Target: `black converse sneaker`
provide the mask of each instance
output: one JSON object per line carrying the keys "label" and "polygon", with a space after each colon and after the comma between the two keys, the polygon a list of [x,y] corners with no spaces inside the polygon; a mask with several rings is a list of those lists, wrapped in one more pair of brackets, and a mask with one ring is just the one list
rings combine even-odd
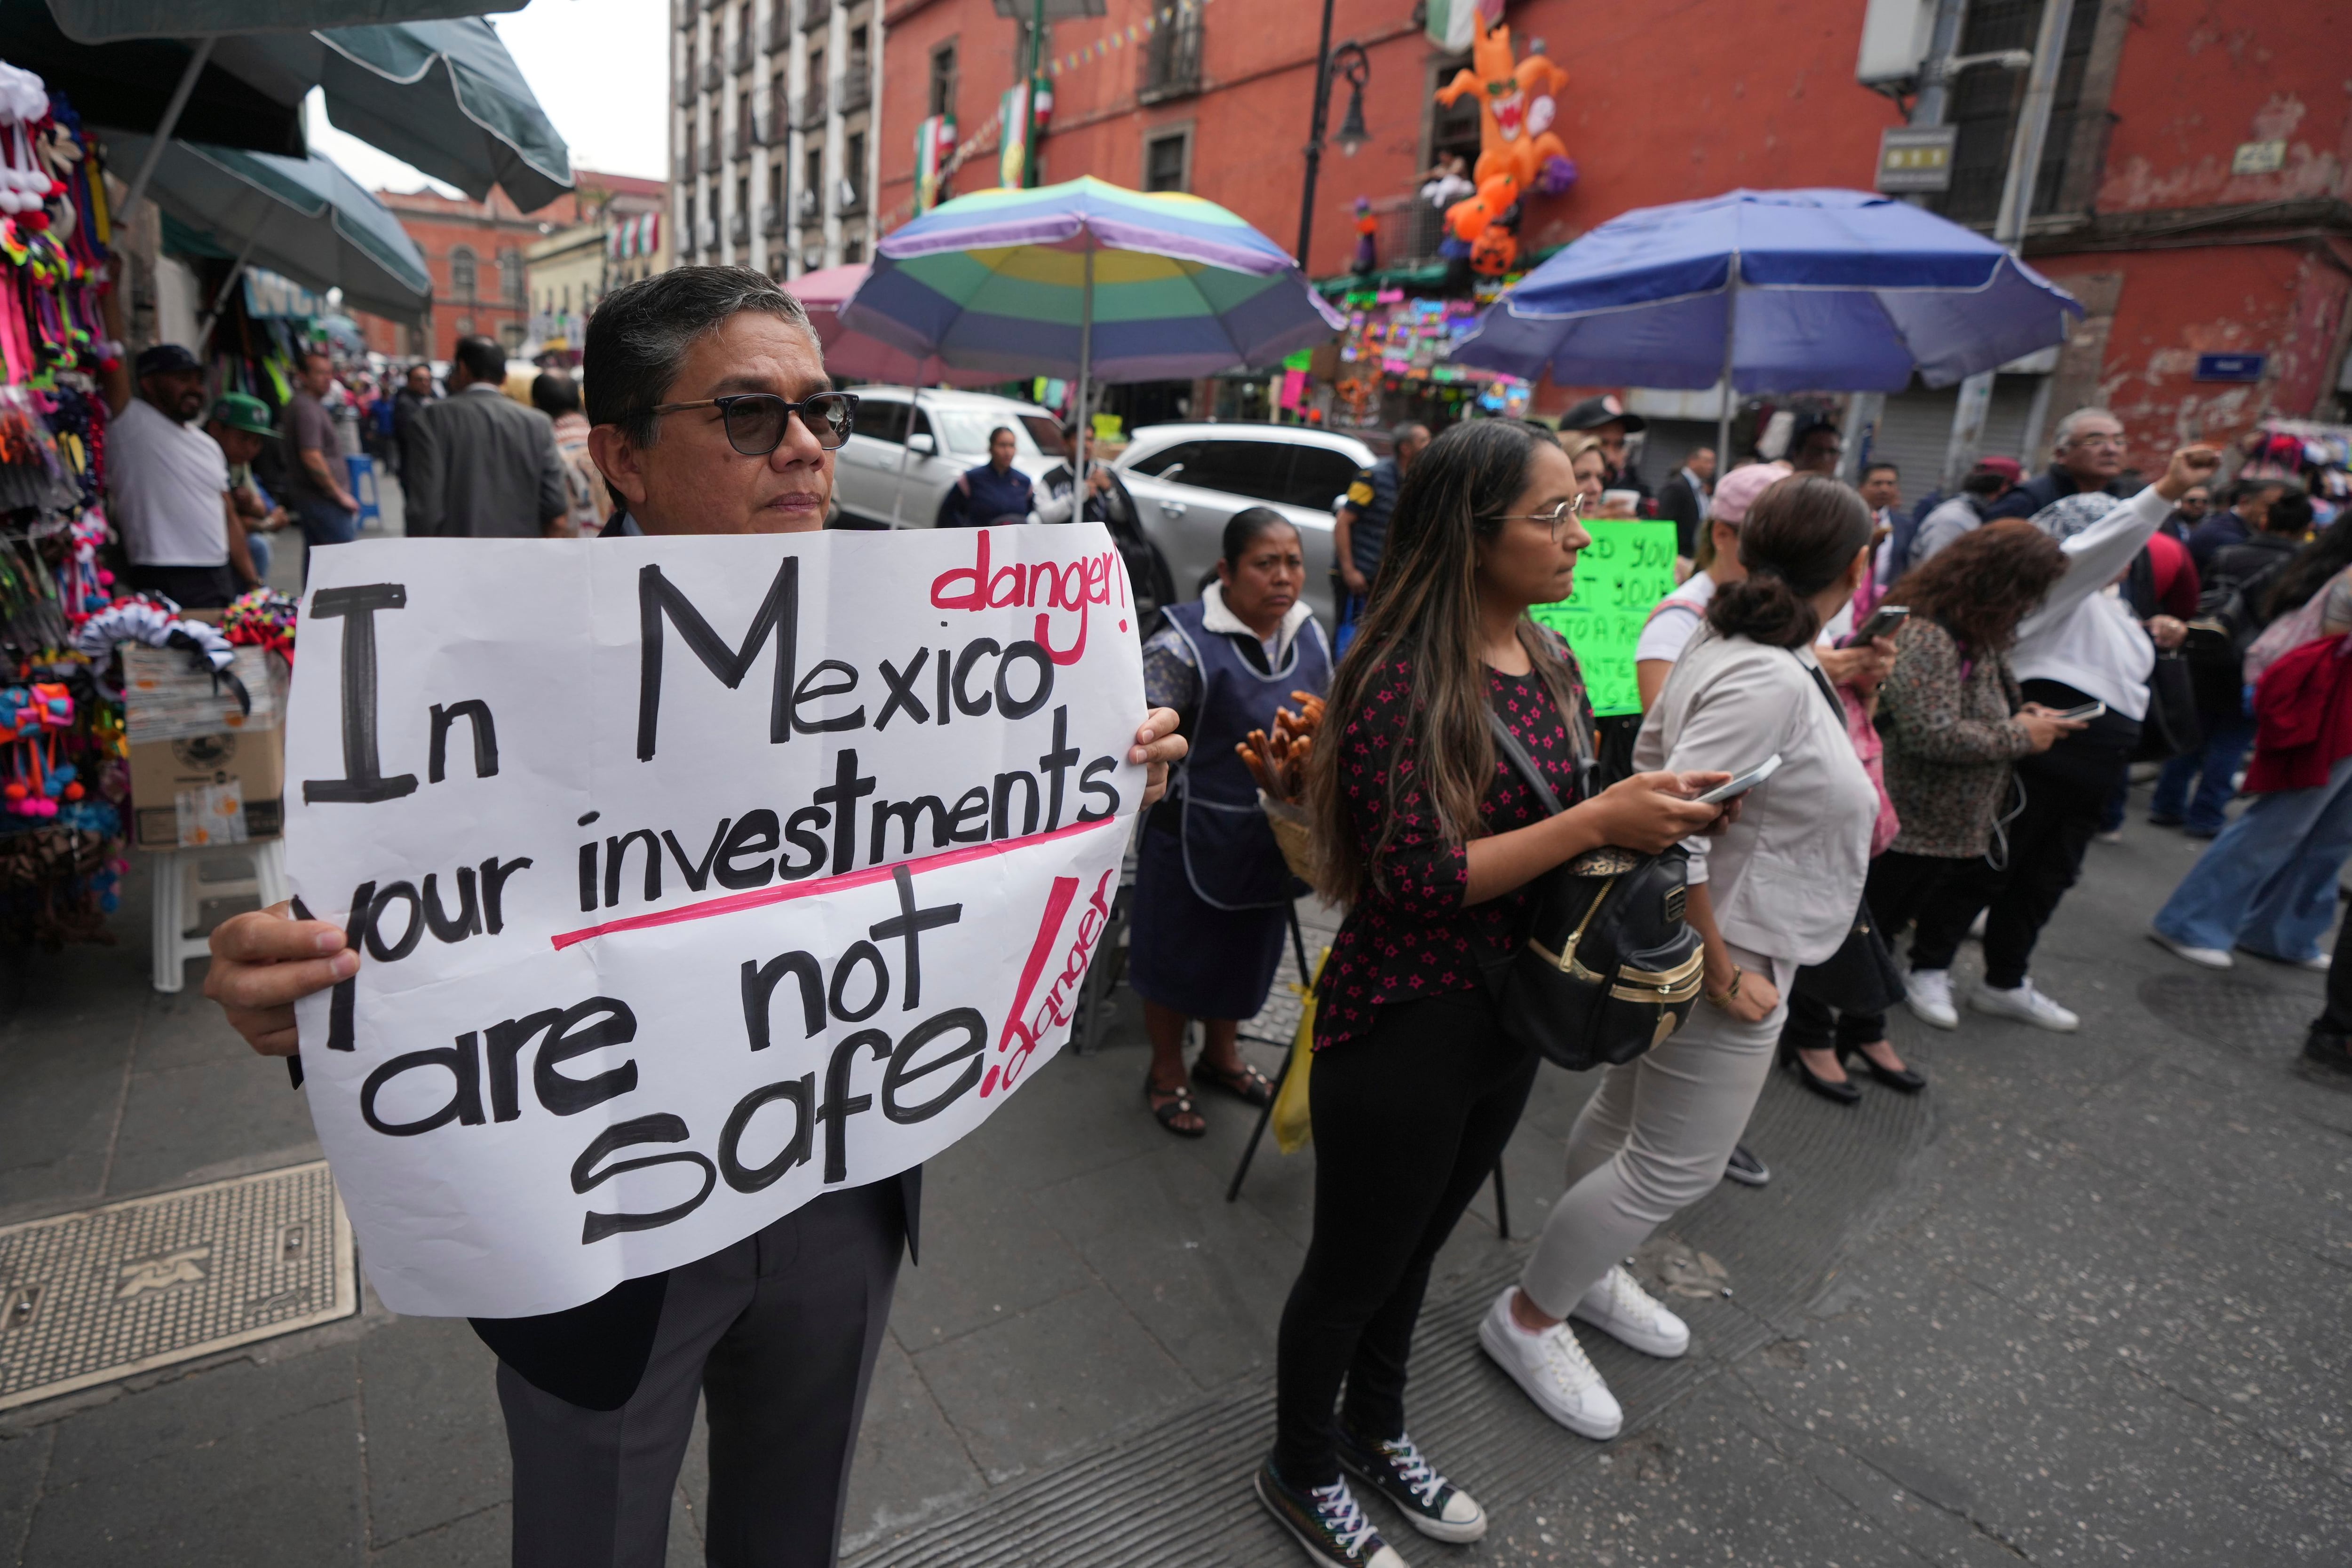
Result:
{"label": "black converse sneaker", "polygon": [[1255,1489],[1262,1503],[1293,1535],[1315,1563],[1339,1568],[1406,1568],[1402,1558],[1384,1542],[1352,1496],[1344,1479],[1324,1487],[1297,1490],[1282,1480],[1269,1458],[1255,1477]]}
{"label": "black converse sneaker", "polygon": [[1341,1466],[1396,1504],[1417,1531],[1444,1542],[1465,1543],[1480,1540],[1486,1532],[1488,1521],[1480,1505],[1465,1492],[1448,1482],[1420,1453],[1408,1434],[1391,1441],[1371,1442],[1360,1439],[1342,1427],[1337,1447]]}

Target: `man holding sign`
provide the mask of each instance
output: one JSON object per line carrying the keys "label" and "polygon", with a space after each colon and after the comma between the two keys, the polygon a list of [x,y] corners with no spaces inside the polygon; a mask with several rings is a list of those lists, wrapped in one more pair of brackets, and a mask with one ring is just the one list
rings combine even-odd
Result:
{"label": "man holding sign", "polygon": [[379,1292],[396,1312],[467,1315],[494,1352],[513,1459],[517,1564],[658,1564],[698,1394],[710,1400],[709,1561],[786,1566],[833,1562],[862,1404],[887,1322],[900,1247],[913,1247],[920,1161],[975,1125],[1063,1039],[1135,808],[1156,798],[1184,744],[1166,710],[1124,736],[1141,684],[1124,576],[1098,528],[874,537],[819,534],[856,400],[834,392],[798,303],[749,270],[688,267],[609,295],[590,325],[584,366],[595,462],[625,507],[596,542],[370,541],[320,557],[290,709],[289,765],[303,796],[288,826],[298,905],[236,917],[215,931],[206,991],[259,1053],[303,1056],[311,1106]]}

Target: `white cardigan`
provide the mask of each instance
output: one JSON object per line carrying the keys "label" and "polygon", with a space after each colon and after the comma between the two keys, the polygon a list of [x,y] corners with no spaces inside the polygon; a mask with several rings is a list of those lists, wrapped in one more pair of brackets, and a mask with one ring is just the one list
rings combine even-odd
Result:
{"label": "white cardigan", "polygon": [[1749,951],[1802,965],[1823,962],[1845,941],[1861,903],[1878,796],[1846,733],[1842,711],[1833,713],[1810,671],[1818,668],[1811,649],[1772,648],[1743,637],[1724,637],[1706,626],[1687,645],[1643,724],[1633,753],[1637,769],[1747,771],[1780,753],[1780,769],[1747,796],[1740,819],[1719,837],[1693,839],[1689,881],[1709,883],[1715,921],[1724,940]]}

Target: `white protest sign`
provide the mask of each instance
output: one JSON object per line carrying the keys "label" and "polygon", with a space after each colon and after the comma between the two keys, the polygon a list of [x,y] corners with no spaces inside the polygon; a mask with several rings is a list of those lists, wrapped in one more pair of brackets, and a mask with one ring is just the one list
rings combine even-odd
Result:
{"label": "white protest sign", "polygon": [[624,1281],[704,1258],[826,1191],[886,1178],[940,1151],[982,1122],[1066,1040],[1081,980],[1103,934],[1144,775],[1125,758],[1144,708],[1139,644],[1121,559],[1099,524],[971,530],[558,541],[382,540],[320,552],[303,608],[288,724],[289,875],[305,911],[347,928],[364,956],[356,977],[298,1008],[308,1099],[377,1291],[401,1313],[518,1317],[577,1305]]}

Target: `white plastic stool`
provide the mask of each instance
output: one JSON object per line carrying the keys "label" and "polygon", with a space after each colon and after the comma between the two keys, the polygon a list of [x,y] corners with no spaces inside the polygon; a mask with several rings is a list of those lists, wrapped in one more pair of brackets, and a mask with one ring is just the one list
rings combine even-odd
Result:
{"label": "white plastic stool", "polygon": [[[152,985],[158,992],[175,993],[184,988],[185,961],[209,954],[207,938],[191,934],[200,920],[200,905],[204,901],[251,894],[266,908],[289,897],[282,837],[249,842],[152,852],[149,857],[153,877],[152,915]],[[239,862],[248,868],[245,875],[205,881],[205,867]]]}

